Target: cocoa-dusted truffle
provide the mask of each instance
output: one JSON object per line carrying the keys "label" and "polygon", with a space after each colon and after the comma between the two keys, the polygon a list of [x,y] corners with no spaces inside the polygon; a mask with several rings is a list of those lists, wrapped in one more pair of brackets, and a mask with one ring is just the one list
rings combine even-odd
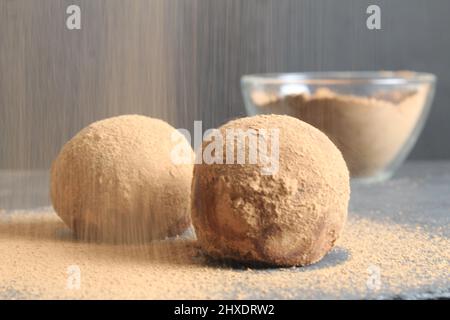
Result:
{"label": "cocoa-dusted truffle", "polygon": [[[224,138],[223,154],[223,164],[218,163],[210,164],[203,163],[195,165],[192,189],[192,218],[201,248],[210,256],[240,261],[246,263],[260,263],[280,266],[307,265],[318,261],[333,247],[341,232],[347,215],[350,190],[349,185],[349,173],[341,153],[325,134],[308,124],[292,117],[280,115],[262,115],[232,120],[219,128],[222,137],[226,137],[226,131],[232,129],[255,130],[258,137],[265,130],[279,129],[279,169],[273,174],[264,173],[264,163],[260,160],[255,164],[226,164],[227,152],[237,151],[239,145],[235,138],[234,148],[226,148],[230,141]],[[212,141],[205,140],[203,144],[204,151]],[[246,143],[244,149],[248,152],[250,143]]]}
{"label": "cocoa-dusted truffle", "polygon": [[[184,231],[190,224],[190,189],[192,178],[192,164],[174,164],[171,160],[171,152],[173,148],[172,135],[175,129],[162,120],[136,115],[127,115],[111,118],[93,123],[81,131],[64,146],[51,167],[51,198],[55,210],[62,219],[81,239],[112,242],[136,242],[176,235]],[[185,139],[181,138],[187,150],[192,153],[192,149]]]}

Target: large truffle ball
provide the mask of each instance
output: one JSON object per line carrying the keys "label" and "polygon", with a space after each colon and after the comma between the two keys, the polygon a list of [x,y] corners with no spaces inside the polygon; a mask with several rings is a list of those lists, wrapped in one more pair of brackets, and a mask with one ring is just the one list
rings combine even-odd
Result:
{"label": "large truffle ball", "polygon": [[[349,173],[341,153],[325,134],[308,124],[292,117],[279,115],[263,115],[230,121],[219,129],[224,142],[223,152],[213,151],[214,156],[221,155],[223,164],[217,163],[210,164],[204,163],[195,165],[192,192],[192,217],[199,243],[205,252],[213,257],[236,260],[246,263],[259,263],[282,266],[307,265],[318,261],[333,247],[343,228],[347,215],[350,190],[349,185]],[[237,139],[226,139],[229,130],[242,129],[244,133],[254,131],[247,137],[262,137],[268,150],[276,151],[276,135],[268,134],[274,129],[279,129],[279,154],[278,171],[274,170],[271,174],[266,171],[269,162],[260,160],[255,165],[250,163],[249,151],[251,145],[248,138],[244,148],[248,158],[244,164],[226,164],[227,154],[233,152],[228,158],[234,158],[236,163],[239,146]],[[203,156],[213,148],[208,148],[216,139],[203,141]],[[228,146],[234,140],[233,147]],[[264,152],[269,156],[271,152]]]}
{"label": "large truffle ball", "polygon": [[[82,239],[122,243],[127,242],[137,242],[179,234],[190,225],[190,190],[193,169],[192,164],[174,164],[171,155],[174,146],[172,139],[177,133],[173,127],[161,120],[135,115],[125,115],[96,122],[83,129],[63,147],[53,164],[51,170],[51,199],[55,210],[65,223]],[[188,152],[193,153],[190,144],[180,135],[178,143],[183,145]]]}

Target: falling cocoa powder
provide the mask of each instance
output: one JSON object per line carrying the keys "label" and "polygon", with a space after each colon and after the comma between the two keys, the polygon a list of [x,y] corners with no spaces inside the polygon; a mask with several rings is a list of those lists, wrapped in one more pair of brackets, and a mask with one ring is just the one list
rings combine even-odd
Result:
{"label": "falling cocoa powder", "polygon": [[[259,92],[252,96],[253,103],[261,108],[264,113],[286,114],[300,119],[311,124],[325,133],[337,146],[341,150],[349,168],[352,177],[367,177],[376,175],[384,168],[390,165],[399,154],[416,126],[426,104],[425,102],[430,89],[424,85],[422,88],[387,93],[381,92],[370,97],[357,96],[337,93],[325,88],[320,88],[312,94],[292,94],[280,99],[274,96],[264,96]],[[407,149],[411,146],[407,145]]]}
{"label": "falling cocoa powder", "polygon": [[[182,233],[190,224],[190,188],[192,177],[192,164],[175,164],[171,161],[172,135],[177,133],[176,129],[162,120],[136,115],[124,115],[95,122],[82,130],[64,146],[52,165],[51,174],[51,199],[56,212],[79,237],[88,240],[118,242],[143,242]],[[188,142],[179,134],[184,147],[192,156],[193,152]]]}

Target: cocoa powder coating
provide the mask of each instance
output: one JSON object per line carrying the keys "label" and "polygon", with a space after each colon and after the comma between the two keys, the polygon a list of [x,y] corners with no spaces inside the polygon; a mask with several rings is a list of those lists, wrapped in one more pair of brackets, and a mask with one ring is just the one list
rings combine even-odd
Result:
{"label": "cocoa powder coating", "polygon": [[[172,148],[171,135],[175,129],[162,120],[136,115],[126,115],[95,122],[84,129],[63,146],[51,169],[51,199],[56,212],[69,227],[81,238],[89,240],[113,242],[143,242],[156,238],[163,238],[181,233],[190,225],[190,188],[192,177],[192,165],[174,165],[169,157]],[[191,148],[186,140],[187,148]]]}
{"label": "cocoa powder coating", "polygon": [[[231,259],[246,263],[260,263],[279,266],[308,265],[321,259],[334,245],[342,231],[347,214],[350,191],[348,169],[340,152],[327,136],[309,124],[289,116],[277,115],[261,115],[231,121],[219,128],[223,136],[229,128],[252,129],[258,130],[278,128],[280,132],[279,137],[279,171],[273,175],[261,175],[261,164],[196,164],[194,168],[194,177],[192,187],[192,217],[200,247],[208,254],[216,258]],[[226,145],[222,156],[226,157]],[[205,141],[202,147],[206,147],[209,142]]]}

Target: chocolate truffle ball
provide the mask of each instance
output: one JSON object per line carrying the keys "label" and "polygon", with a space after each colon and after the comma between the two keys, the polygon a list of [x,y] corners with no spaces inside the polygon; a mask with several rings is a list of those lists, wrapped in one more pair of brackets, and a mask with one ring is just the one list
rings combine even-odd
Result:
{"label": "chocolate truffle ball", "polygon": [[[215,258],[236,260],[246,264],[261,264],[281,266],[307,265],[318,261],[334,246],[342,231],[347,215],[350,190],[348,169],[340,152],[327,136],[312,126],[295,118],[281,115],[262,115],[232,120],[219,128],[223,142],[222,153],[218,147],[212,154],[223,161],[195,164],[192,188],[192,218],[200,246],[207,254]],[[226,132],[236,132],[236,128],[246,132],[254,131],[248,137],[262,138],[269,151],[261,154],[271,155],[270,150],[275,151],[277,141],[279,150],[278,169],[267,173],[268,161],[263,156],[251,164],[249,154],[251,143],[239,144],[236,137],[228,140]],[[237,163],[238,148],[244,148],[247,155],[245,164]],[[203,141],[203,159],[211,144],[218,138]],[[227,154],[229,159],[235,158],[234,164],[227,163]],[[279,136],[268,134],[277,130]]]}
{"label": "chocolate truffle ball", "polygon": [[[82,239],[117,243],[146,241],[181,234],[190,224],[190,190],[193,168],[192,164],[174,164],[171,155],[174,146],[172,134],[177,137],[178,132],[164,121],[143,116],[133,115],[125,115],[96,122],[85,128],[65,144],[52,165],[50,193],[54,209],[66,224]],[[179,134],[179,141],[192,156],[193,153],[190,144]]]}

